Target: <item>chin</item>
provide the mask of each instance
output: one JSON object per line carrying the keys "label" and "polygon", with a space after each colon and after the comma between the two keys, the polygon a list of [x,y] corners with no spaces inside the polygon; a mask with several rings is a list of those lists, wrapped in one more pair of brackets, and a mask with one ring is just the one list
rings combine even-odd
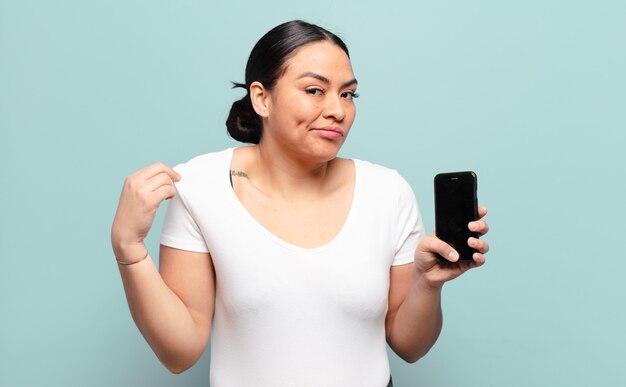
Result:
{"label": "chin", "polygon": [[334,143],[332,144],[326,144],[323,146],[316,147],[311,153],[311,156],[314,156],[320,162],[327,162],[332,160],[336,158],[343,144],[343,142],[339,144]]}

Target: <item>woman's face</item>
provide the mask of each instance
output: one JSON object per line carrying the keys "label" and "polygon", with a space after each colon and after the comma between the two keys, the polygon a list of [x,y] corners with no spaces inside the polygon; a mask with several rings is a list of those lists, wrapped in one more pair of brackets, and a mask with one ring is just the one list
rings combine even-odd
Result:
{"label": "woman's face", "polygon": [[345,140],[353,123],[356,111],[353,99],[356,93],[357,82],[354,76],[349,58],[341,48],[329,42],[322,41],[300,47],[286,63],[285,69],[272,90],[267,92],[265,100],[267,111],[263,118],[264,130],[261,142],[272,141],[279,145],[281,150],[286,150],[298,156],[318,161],[329,161],[335,157]]}

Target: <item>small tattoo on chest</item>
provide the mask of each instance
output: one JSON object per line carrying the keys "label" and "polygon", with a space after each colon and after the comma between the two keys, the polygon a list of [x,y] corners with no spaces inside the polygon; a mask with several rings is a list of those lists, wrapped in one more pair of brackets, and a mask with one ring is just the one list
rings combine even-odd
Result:
{"label": "small tattoo on chest", "polygon": [[248,178],[248,177],[246,173],[242,171],[230,170],[230,174],[232,178],[232,176]]}

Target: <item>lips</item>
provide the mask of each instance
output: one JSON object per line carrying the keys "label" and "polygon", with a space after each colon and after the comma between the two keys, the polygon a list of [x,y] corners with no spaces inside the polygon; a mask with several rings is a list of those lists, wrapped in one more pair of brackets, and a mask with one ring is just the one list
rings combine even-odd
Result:
{"label": "lips", "polygon": [[344,133],[340,128],[334,127],[325,127],[321,128],[314,128],[313,130],[319,134],[323,137],[331,139],[335,139],[337,138],[344,137]]}

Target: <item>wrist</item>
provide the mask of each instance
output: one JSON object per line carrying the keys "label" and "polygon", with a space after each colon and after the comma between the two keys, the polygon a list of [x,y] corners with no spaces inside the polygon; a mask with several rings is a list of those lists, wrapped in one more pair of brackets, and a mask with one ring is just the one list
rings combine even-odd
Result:
{"label": "wrist", "polygon": [[427,279],[425,274],[415,274],[411,286],[415,291],[422,295],[427,294],[425,295],[431,294],[436,296],[440,295],[443,287],[443,282],[435,284]]}
{"label": "wrist", "polygon": [[144,243],[125,243],[121,242],[113,245],[113,249],[115,257],[118,262],[134,262],[146,257],[148,253],[147,249]]}

